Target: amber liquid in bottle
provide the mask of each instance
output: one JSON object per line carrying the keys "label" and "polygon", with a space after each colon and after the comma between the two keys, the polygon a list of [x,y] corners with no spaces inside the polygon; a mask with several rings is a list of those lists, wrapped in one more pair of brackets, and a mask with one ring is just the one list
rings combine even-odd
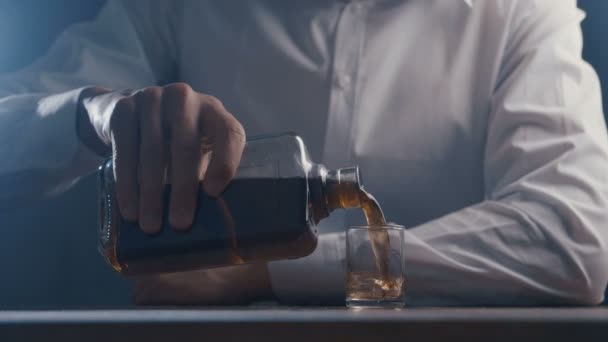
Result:
{"label": "amber liquid in bottle", "polygon": [[191,269],[240,264],[250,262],[300,257],[309,254],[316,246],[316,237],[307,216],[307,187],[305,178],[246,178],[233,180],[222,195],[217,198],[211,198],[200,188],[197,209],[191,229],[185,232],[178,232],[172,229],[167,221],[170,185],[166,185],[164,200],[165,208],[164,219],[160,233],[153,235],[146,234],[138,226],[137,222],[129,222],[121,218],[116,209],[111,214],[117,231],[107,235],[113,237],[115,241],[107,241],[104,247],[104,255],[117,271],[128,274],[181,271]]}

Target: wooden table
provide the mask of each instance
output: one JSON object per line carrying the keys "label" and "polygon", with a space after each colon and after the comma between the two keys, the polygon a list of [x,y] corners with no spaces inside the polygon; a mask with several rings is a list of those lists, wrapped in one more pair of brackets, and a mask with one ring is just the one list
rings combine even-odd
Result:
{"label": "wooden table", "polygon": [[0,341],[122,341],[161,341],[168,342],[191,341],[311,341],[454,341],[509,341],[513,342],[534,341],[565,341],[586,342],[597,341],[608,342],[608,308],[411,308],[400,310],[370,310],[354,311],[341,308],[197,308],[189,309],[166,309],[31,311],[0,311]]}

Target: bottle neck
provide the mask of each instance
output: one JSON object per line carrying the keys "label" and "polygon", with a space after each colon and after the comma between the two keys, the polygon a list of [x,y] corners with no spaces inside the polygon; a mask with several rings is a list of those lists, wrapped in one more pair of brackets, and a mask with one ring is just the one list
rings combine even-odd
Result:
{"label": "bottle neck", "polygon": [[347,168],[342,168],[330,171],[327,174],[325,182],[325,196],[328,209],[330,212],[337,209],[357,208],[361,206],[359,194],[361,187],[360,177],[358,167],[349,167]]}
{"label": "bottle neck", "polygon": [[358,167],[354,167],[342,168],[328,171],[323,165],[315,165],[312,170],[309,178],[309,182],[311,217],[314,223],[318,223],[322,219],[328,216],[333,210],[338,209],[357,208],[361,207],[360,198],[359,194],[361,187],[360,177]]}

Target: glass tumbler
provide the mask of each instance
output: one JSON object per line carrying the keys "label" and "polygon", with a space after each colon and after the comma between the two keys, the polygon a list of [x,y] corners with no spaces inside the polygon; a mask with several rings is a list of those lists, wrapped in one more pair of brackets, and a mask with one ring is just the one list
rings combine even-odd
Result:
{"label": "glass tumbler", "polygon": [[400,308],[404,306],[404,286],[403,241],[404,227],[396,225],[382,225],[380,226],[359,226],[351,227],[347,230],[346,247],[347,274],[346,293],[346,305],[350,308]]}

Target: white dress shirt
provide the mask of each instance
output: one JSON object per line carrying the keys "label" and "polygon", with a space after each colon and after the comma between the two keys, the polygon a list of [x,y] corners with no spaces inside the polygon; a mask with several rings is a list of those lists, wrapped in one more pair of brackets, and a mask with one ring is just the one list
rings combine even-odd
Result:
{"label": "white dress shirt", "polygon": [[[249,135],[284,131],[297,131],[307,144],[314,160],[332,168],[359,164],[365,187],[380,201],[388,220],[408,227],[404,238],[407,296],[410,304],[595,304],[601,301],[608,279],[608,147],[598,79],[592,68],[581,59],[582,38],[579,24],[584,16],[573,0],[518,0],[454,1],[436,0],[314,1],[109,1],[94,22],[76,25],[64,32],[45,56],[26,69],[0,78],[0,201],[58,191],[81,176],[94,171],[100,160],[79,143],[75,133],[75,104],[82,86],[97,85],[115,89],[138,88],[173,81],[188,82],[197,91],[214,95],[240,120]],[[344,297],[344,228],[361,220],[361,214],[355,210],[335,213],[321,224],[320,246],[309,258],[271,263],[270,270],[274,292],[283,300],[321,301]]]}

